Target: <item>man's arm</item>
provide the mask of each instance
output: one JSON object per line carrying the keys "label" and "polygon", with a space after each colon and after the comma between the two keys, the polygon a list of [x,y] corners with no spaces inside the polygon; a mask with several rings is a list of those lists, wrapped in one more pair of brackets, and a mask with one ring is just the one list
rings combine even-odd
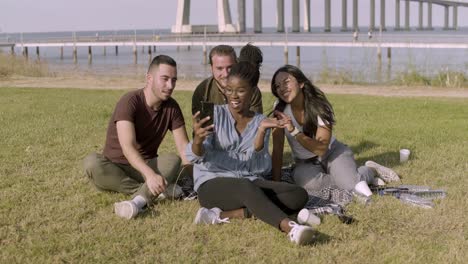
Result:
{"label": "man's arm", "polygon": [[259,86],[255,87],[254,94],[252,95],[251,102],[250,110],[255,112],[258,113],[263,114],[262,97],[262,95],[258,87]]}
{"label": "man's arm", "polygon": [[185,125],[182,126],[172,131],[174,139],[179,155],[182,160],[182,164],[185,165],[190,164],[185,155],[185,150],[186,146],[188,143],[188,138],[186,130]]}
{"label": "man's arm", "polygon": [[124,120],[119,120],[116,124],[118,138],[124,155],[127,159],[132,167],[141,173],[144,178],[150,192],[155,196],[164,191],[167,183],[165,179],[154,171],[147,164],[138,151],[137,147],[134,124],[132,122]]}

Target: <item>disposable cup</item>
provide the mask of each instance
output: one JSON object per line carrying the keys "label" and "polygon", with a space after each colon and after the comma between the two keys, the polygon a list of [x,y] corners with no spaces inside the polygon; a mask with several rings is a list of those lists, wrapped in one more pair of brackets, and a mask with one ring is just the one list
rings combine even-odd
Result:
{"label": "disposable cup", "polygon": [[402,163],[408,161],[410,154],[411,153],[409,149],[400,149],[400,162]]}
{"label": "disposable cup", "polygon": [[321,219],[317,216],[311,212],[307,209],[303,208],[299,213],[297,217],[297,219],[299,223],[300,224],[312,226],[313,225],[318,225],[321,223]]}
{"label": "disposable cup", "polygon": [[371,196],[372,194],[372,192],[369,187],[366,181],[361,181],[355,185],[355,191],[363,195],[367,196]]}

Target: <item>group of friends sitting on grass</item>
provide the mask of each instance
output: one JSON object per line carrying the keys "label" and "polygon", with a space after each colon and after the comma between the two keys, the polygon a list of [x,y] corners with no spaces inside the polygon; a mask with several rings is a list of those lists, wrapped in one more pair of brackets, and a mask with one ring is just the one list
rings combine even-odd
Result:
{"label": "group of friends sitting on grass", "polygon": [[[381,185],[399,179],[398,175],[390,169],[371,161],[366,162],[365,166],[357,167],[351,149],[334,137],[333,130],[335,119],[333,108],[323,92],[312,83],[298,67],[285,65],[276,70],[271,81],[271,92],[277,98],[273,112],[263,115],[262,97],[258,84],[263,59],[261,49],[248,43],[241,50],[238,58],[233,47],[225,45],[214,46],[209,55],[212,76],[199,84],[193,93],[192,108],[193,139],[189,141],[181,108],[171,96],[176,86],[177,76],[177,64],[170,56],[160,55],[153,59],[146,75],[146,84],[144,88],[128,92],[118,101],[108,125],[106,140],[102,154],[96,153],[89,154],[84,160],[84,169],[91,182],[100,190],[132,194],[132,199],[113,204],[116,216],[132,219],[158,199],[180,193],[180,187],[174,182],[182,174],[193,178],[194,186],[201,208],[195,214],[195,224],[217,224],[229,222],[229,219],[255,217],[287,234],[292,243],[303,244],[311,242],[314,233],[312,227],[296,223],[294,216],[303,208],[314,191],[329,187],[352,191],[359,185]],[[290,147],[294,161],[292,175],[295,185],[281,180],[285,137]],[[158,154],[158,149],[168,130],[172,132],[178,154]],[[209,116],[203,114],[206,102],[213,103],[212,112]],[[273,140],[273,150],[270,156],[269,146],[270,134]]]}

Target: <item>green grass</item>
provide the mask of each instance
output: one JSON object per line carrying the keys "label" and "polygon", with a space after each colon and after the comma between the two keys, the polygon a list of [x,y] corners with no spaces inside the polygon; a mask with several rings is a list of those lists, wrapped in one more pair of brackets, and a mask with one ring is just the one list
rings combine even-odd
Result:
{"label": "green grass", "polygon": [[[321,235],[315,245],[299,247],[289,243],[285,235],[258,220],[233,221],[229,224],[217,226],[194,226],[192,222],[198,206],[197,202],[163,202],[142,216],[130,221],[119,219],[112,212],[113,203],[128,197],[120,194],[97,192],[83,175],[81,161],[89,152],[102,150],[108,120],[118,99],[125,91],[0,88],[0,263],[113,262],[185,263],[190,262],[305,263],[464,263],[468,258],[467,193],[468,185],[468,99],[391,98],[347,95],[331,95],[330,99],[335,107],[338,123],[334,131],[338,138],[352,147],[360,164],[370,158],[392,167],[403,176],[404,183],[424,185],[448,190],[448,197],[429,210],[408,206],[391,197],[376,197],[371,205],[351,204],[347,210],[359,221],[351,225],[341,224],[336,217],[325,217],[322,225],[317,228]],[[190,124],[190,92],[178,92],[174,95],[183,108],[187,123]],[[403,165],[398,163],[398,149],[403,147],[412,149],[411,160]],[[159,152],[174,151],[172,137],[168,134]],[[272,96],[264,95],[265,110],[272,105]]]}

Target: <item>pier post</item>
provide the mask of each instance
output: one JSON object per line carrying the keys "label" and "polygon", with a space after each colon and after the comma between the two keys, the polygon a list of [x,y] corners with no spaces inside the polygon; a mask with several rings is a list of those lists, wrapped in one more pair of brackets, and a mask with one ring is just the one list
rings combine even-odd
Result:
{"label": "pier post", "polygon": [[116,44],[115,49],[115,55],[118,56],[118,51],[119,53],[118,48],[118,47]]}
{"label": "pier post", "polygon": [[324,22],[325,26],[324,31],[326,32],[330,32],[331,30],[331,0],[325,0],[325,24]]}
{"label": "pier post", "polygon": [[148,51],[149,63],[151,63],[152,57],[152,50],[151,46],[148,46]]}
{"label": "pier post", "polygon": [[353,30],[355,31],[359,31],[358,20],[358,0],[353,0]]}
{"label": "pier post", "polygon": [[137,64],[137,48],[135,44],[133,47],[133,54],[134,64]]}
{"label": "pier post", "polygon": [[310,22],[310,0],[304,0],[304,32],[309,32],[311,31]]}
{"label": "pier post", "polygon": [[410,30],[410,0],[405,0],[405,30],[408,31]]}
{"label": "pier post", "polygon": [[429,2],[426,4],[428,5],[427,8],[428,15],[427,18],[427,29],[429,30],[433,30],[432,23],[432,4],[433,3]]}
{"label": "pier post", "polygon": [[458,26],[458,7],[459,6],[455,5],[453,7],[452,19],[453,17],[453,25],[452,25],[454,30],[457,30]]}
{"label": "pier post", "polygon": [[400,26],[400,0],[396,0],[395,3],[395,30],[399,30],[401,29]]}
{"label": "pier post", "polygon": [[348,31],[347,22],[347,0],[342,0],[342,24],[341,31]]}
{"label": "pier post", "polygon": [[40,60],[40,51],[38,45],[36,48],[36,54],[37,60]]}
{"label": "pier post", "polygon": [[207,49],[205,45],[203,47],[203,64],[206,65],[208,64],[207,55]]}
{"label": "pier post", "polygon": [[284,14],[284,0],[277,0],[277,10],[276,14],[277,18],[277,32],[283,32],[285,31]]}
{"label": "pier post", "polygon": [[288,64],[288,46],[284,46],[284,64]]}
{"label": "pier post", "polygon": [[381,0],[380,3],[380,28],[382,31],[386,31],[386,18],[385,14],[386,10],[385,4],[386,6],[386,2],[385,0]]}
{"label": "pier post", "polygon": [[75,45],[73,48],[73,57],[74,63],[77,63],[77,48]]}
{"label": "pier post", "polygon": [[370,0],[370,23],[369,30],[374,31],[375,29],[375,0]]}
{"label": "pier post", "polygon": [[262,0],[254,0],[254,33],[261,33],[262,31]]}
{"label": "pier post", "polygon": [[299,0],[292,0],[292,32],[300,32],[299,21],[300,17]]}
{"label": "pier post", "polygon": [[91,64],[92,62],[92,47],[90,46],[88,46],[88,63]]}
{"label": "pier post", "polygon": [[27,60],[28,58],[28,47],[23,47],[23,55]]}
{"label": "pier post", "polygon": [[238,29],[239,33],[245,33],[246,31],[246,7],[245,9],[246,1],[244,0],[237,0],[238,6]]}
{"label": "pier post", "polygon": [[449,6],[447,5],[445,6],[444,7],[444,28],[442,29],[447,30],[449,29]]}
{"label": "pier post", "polygon": [[301,53],[300,50],[300,46],[296,46],[296,66],[299,67],[300,67],[301,62],[300,57],[301,56],[300,53]]}
{"label": "pier post", "polygon": [[418,24],[418,30],[422,30],[424,29],[423,24],[423,2],[419,2],[419,8],[418,12],[419,14],[418,19],[419,17]]}

